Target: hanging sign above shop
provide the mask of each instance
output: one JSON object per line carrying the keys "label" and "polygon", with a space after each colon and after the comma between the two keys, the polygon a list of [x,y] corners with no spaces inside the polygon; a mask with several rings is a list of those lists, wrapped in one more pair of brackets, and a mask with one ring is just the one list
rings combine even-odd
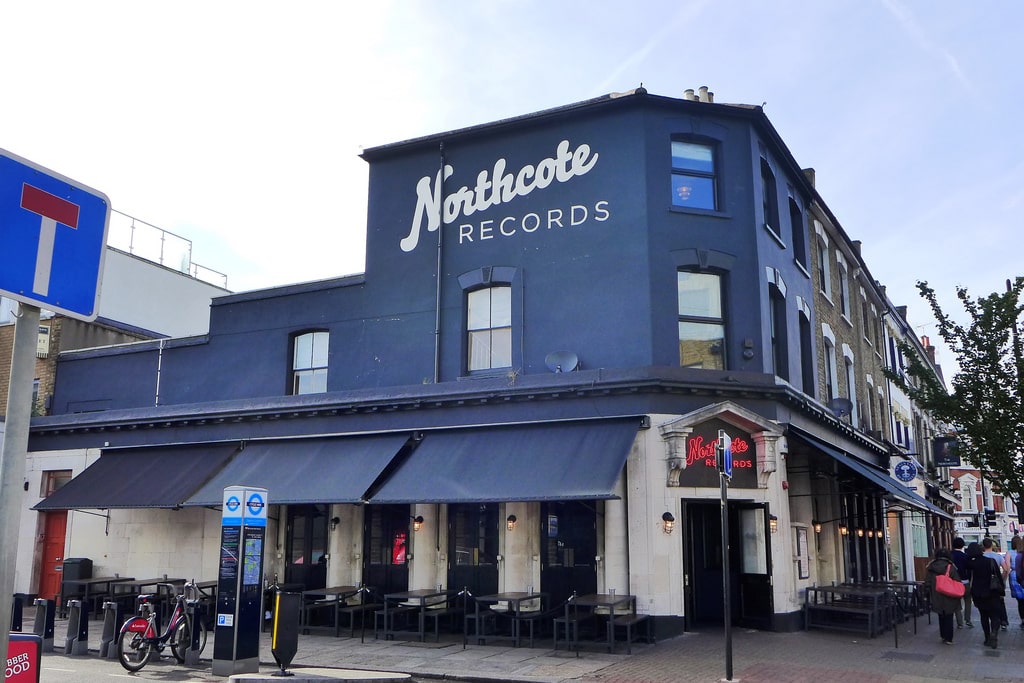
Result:
{"label": "hanging sign above shop", "polygon": [[702,486],[717,487],[719,483],[718,448],[720,430],[727,431],[731,439],[730,447],[732,476],[731,488],[756,488],[756,466],[755,449],[749,434],[738,431],[735,427],[718,420],[713,420],[697,426],[686,440],[686,464],[679,476],[679,486]]}

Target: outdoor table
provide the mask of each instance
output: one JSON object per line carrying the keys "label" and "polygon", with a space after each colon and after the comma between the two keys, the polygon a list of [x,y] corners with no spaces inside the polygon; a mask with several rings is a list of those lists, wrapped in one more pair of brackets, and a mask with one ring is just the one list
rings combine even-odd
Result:
{"label": "outdoor table", "polygon": [[[615,644],[614,631],[614,618],[616,613],[622,613],[635,614],[635,596],[627,594],[605,593],[603,594],[588,594],[571,598],[566,604],[565,611],[565,620],[568,626],[570,622],[578,622],[579,616],[578,611],[580,607],[589,608],[592,614],[597,614],[599,609],[608,609],[606,632],[609,653],[614,653]],[[578,627],[571,630],[567,637],[572,640],[574,649],[578,652]]]}
{"label": "outdoor table", "polygon": [[173,595],[168,593],[160,584],[171,584],[177,587],[183,587],[187,580],[182,578],[155,577],[157,578],[139,579],[130,578],[124,581],[118,581],[110,586],[110,598],[126,607],[125,612],[129,613],[133,611],[135,606],[135,601],[138,595],[145,594],[150,594],[154,596],[152,602],[158,606],[162,617],[166,617],[168,610],[168,601]]}
{"label": "outdoor table", "polygon": [[439,590],[435,588],[419,589],[408,591],[384,594],[383,616],[384,622],[383,630],[385,640],[393,637],[396,631],[393,627],[392,621],[399,611],[404,607],[417,607],[418,616],[418,635],[421,642],[425,641],[425,611],[430,604],[441,599],[446,599],[458,592],[447,590]]}
{"label": "outdoor table", "polygon": [[546,598],[546,593],[528,592],[503,592],[494,594],[481,596],[474,596],[475,604],[476,639],[479,645],[482,639],[480,606],[502,602],[508,603],[508,611],[512,618],[512,637],[515,647],[520,647],[520,622],[524,609],[524,605],[531,605],[535,602],[538,609],[542,609]]}
{"label": "outdoor table", "polygon": [[[63,580],[62,585],[62,601],[66,602],[66,594],[81,595],[81,603],[92,606],[92,602],[101,600],[103,596],[111,595],[111,585],[119,583],[133,581],[135,577],[120,577],[112,576]],[[73,590],[68,589],[73,586]],[[99,611],[94,609],[94,613]]]}

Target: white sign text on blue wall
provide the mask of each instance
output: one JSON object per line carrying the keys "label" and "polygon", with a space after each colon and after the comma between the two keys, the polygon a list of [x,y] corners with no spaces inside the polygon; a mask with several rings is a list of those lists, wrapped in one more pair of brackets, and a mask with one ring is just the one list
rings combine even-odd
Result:
{"label": "white sign text on blue wall", "polygon": [[[581,144],[573,150],[568,140],[563,140],[558,145],[554,156],[542,159],[536,164],[526,164],[515,173],[506,172],[506,158],[497,159],[491,172],[485,169],[479,172],[474,187],[463,186],[442,198],[442,171],[438,171],[434,177],[424,176],[416,184],[417,201],[409,234],[399,242],[403,251],[410,252],[416,248],[425,224],[427,232],[437,231],[442,223],[442,209],[445,224],[453,223],[461,217],[509,202],[517,197],[526,196],[534,190],[546,188],[554,182],[564,183],[577,176],[586,175],[596,164],[600,156],[586,144]],[[443,169],[445,181],[454,174],[454,168],[446,164]]]}

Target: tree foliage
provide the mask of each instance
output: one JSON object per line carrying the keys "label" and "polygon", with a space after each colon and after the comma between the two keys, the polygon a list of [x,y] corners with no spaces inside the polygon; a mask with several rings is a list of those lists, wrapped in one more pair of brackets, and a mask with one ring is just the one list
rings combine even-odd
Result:
{"label": "tree foliage", "polygon": [[972,299],[966,288],[957,288],[957,296],[970,320],[968,326],[960,325],[942,311],[933,289],[925,282],[916,283],[921,296],[928,301],[937,322],[939,334],[956,358],[959,369],[951,381],[952,391],[948,393],[932,368],[907,347],[903,347],[910,383],[899,373],[886,373],[918,404],[955,430],[961,456],[984,473],[1004,495],[1009,495],[1019,506],[1024,489],[1024,474],[1021,467],[1021,437],[1024,433],[1024,378],[1017,324],[1021,311],[1020,298],[1024,283],[1024,278],[1018,278],[1008,291]]}

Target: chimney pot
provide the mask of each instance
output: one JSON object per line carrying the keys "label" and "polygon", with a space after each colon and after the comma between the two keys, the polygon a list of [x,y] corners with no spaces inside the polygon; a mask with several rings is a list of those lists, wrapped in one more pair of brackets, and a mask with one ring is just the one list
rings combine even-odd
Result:
{"label": "chimney pot", "polygon": [[691,88],[685,90],[683,94],[683,98],[687,100],[693,101],[697,99],[695,95],[695,91]]}
{"label": "chimney pot", "polygon": [[702,102],[708,102],[708,86],[702,86],[698,89],[699,95],[699,100]]}

